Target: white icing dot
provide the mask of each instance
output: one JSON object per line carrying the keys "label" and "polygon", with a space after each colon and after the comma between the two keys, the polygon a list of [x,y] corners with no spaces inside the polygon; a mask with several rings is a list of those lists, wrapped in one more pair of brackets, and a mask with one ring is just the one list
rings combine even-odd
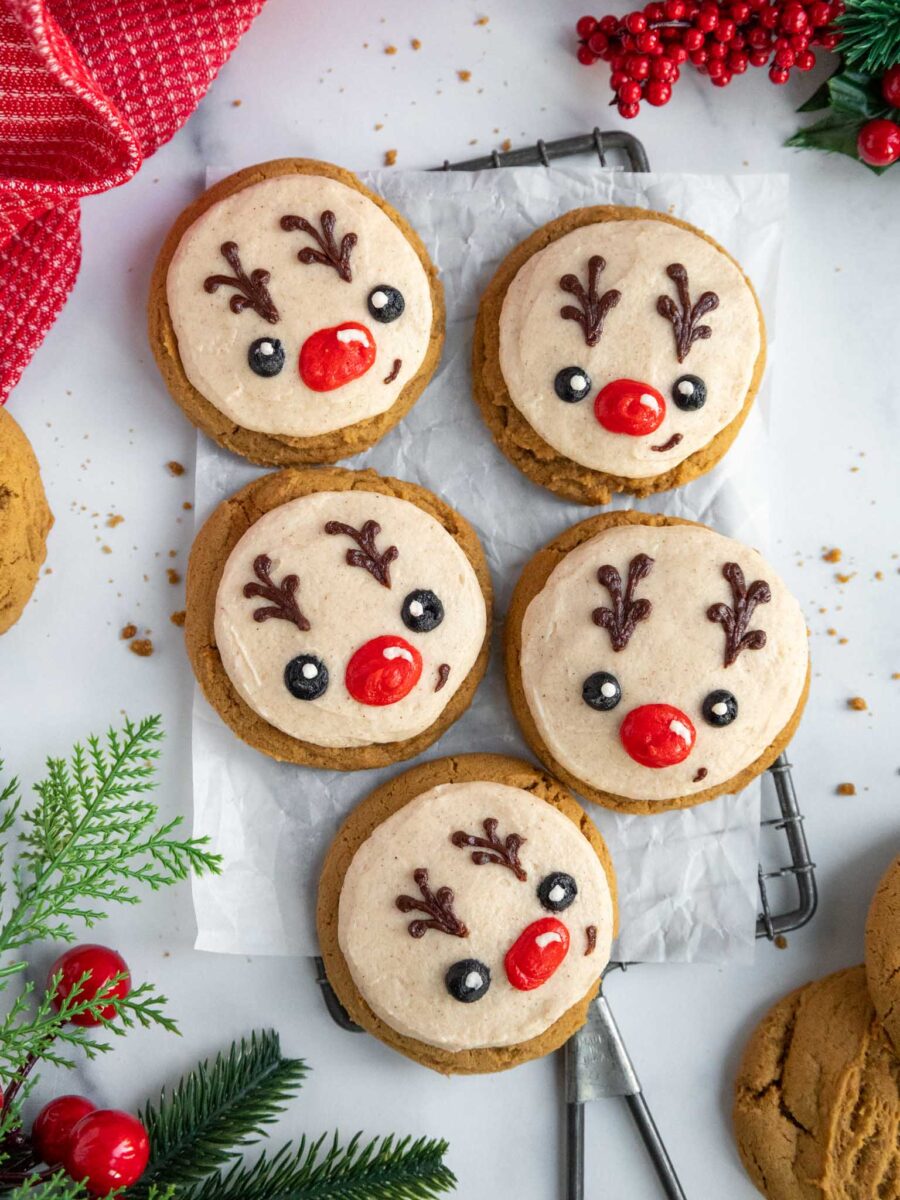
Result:
{"label": "white icing dot", "polygon": [[475,971],[469,972],[465,978],[464,985],[467,990],[474,991],[481,988],[483,981],[481,975]]}
{"label": "white icing dot", "polygon": [[413,600],[409,606],[409,611],[410,615],[417,618],[422,616],[425,610],[423,604],[417,600]]}
{"label": "white icing dot", "polygon": [[538,935],[535,939],[535,944],[539,949],[543,949],[553,943],[562,941],[561,935],[554,931],[549,931]]}
{"label": "white icing dot", "polygon": [[669,725],[669,730],[681,738],[686,742],[690,744],[692,741],[691,730],[682,722],[674,718]]}
{"label": "white icing dot", "polygon": [[606,698],[610,698],[616,695],[617,689],[613,683],[607,681],[602,684],[600,690],[602,696]]}
{"label": "white icing dot", "polygon": [[655,413],[659,411],[659,404],[656,398],[648,393],[645,393],[640,396],[640,404],[652,409]]}
{"label": "white icing dot", "polygon": [[683,380],[678,383],[677,388],[680,394],[686,396],[693,395],[695,388],[694,384],[688,380]]}
{"label": "white icing dot", "polygon": [[578,391],[586,389],[587,385],[587,379],[582,375],[574,375],[570,377],[570,385],[573,390]]}
{"label": "white icing dot", "polygon": [[265,356],[271,356],[274,352],[274,347],[270,341],[262,341],[258,348],[259,353]]}
{"label": "white icing dot", "polygon": [[398,647],[386,647],[383,651],[384,658],[390,661],[401,657],[411,663],[413,662],[413,657],[409,650],[403,647]]}
{"label": "white icing dot", "polygon": [[720,717],[728,714],[728,705],[724,702],[717,702],[712,707],[713,714]]}
{"label": "white icing dot", "polygon": [[306,679],[315,679],[318,675],[318,669],[314,663],[308,662],[303,664],[301,671],[302,676]]}
{"label": "white icing dot", "polygon": [[557,883],[550,890],[548,894],[548,899],[554,903],[558,903],[565,898],[565,890],[561,885]]}
{"label": "white icing dot", "polygon": [[388,296],[383,291],[377,290],[371,294],[370,301],[372,307],[379,310],[385,307],[389,302]]}
{"label": "white icing dot", "polygon": [[368,346],[369,342],[368,336],[363,330],[351,328],[347,329],[338,330],[336,336],[339,341],[345,344],[350,344],[356,342]]}

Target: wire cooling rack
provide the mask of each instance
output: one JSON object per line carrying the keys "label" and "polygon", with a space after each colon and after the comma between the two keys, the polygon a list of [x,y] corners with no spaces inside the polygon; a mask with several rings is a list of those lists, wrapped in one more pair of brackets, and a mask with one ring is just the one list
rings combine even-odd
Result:
{"label": "wire cooling rack", "polygon": [[[615,1021],[604,988],[590,1007],[587,1024],[570,1039],[564,1050],[564,1095],[566,1128],[565,1200],[584,1200],[585,1168],[585,1104],[598,1097],[619,1096],[625,1099],[660,1182],[662,1193],[670,1200],[687,1200],[666,1147],[656,1126],[633,1065]],[[759,874],[760,911],[756,922],[756,937],[784,947],[784,934],[799,929],[812,919],[817,907],[815,865],[811,858],[788,759],[783,753],[767,771],[768,786],[763,787]],[[433,170],[475,171],[516,166],[548,166],[556,159],[595,153],[602,169],[621,165],[637,173],[651,170],[643,143],[624,131],[603,132],[597,127],[590,134],[548,142],[541,140],[530,146],[454,163],[447,161]],[[349,1017],[327,980],[322,958],[315,958],[317,978],[328,1013],[341,1028],[351,1032],[363,1032]],[[613,964],[610,969],[626,970],[629,964]]]}

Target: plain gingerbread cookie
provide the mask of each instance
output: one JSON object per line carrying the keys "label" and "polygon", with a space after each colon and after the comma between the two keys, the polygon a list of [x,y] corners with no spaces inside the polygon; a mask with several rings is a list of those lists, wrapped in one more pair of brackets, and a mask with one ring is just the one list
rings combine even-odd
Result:
{"label": "plain gingerbread cookie", "polygon": [[153,271],[149,304],[149,341],[169,392],[191,421],[222,446],[262,465],[279,466],[331,463],[370,448],[410,410],[436,369],[443,342],[445,317],[443,290],[422,240],[400,214],[346,170],[321,161],[290,158],[245,168],[214,185],[180,215],[166,238]]}
{"label": "plain gingerbread cookie", "polygon": [[880,881],[871,903],[866,924],[865,939],[866,970],[869,989],[877,1012],[896,1050],[900,1051],[900,856],[891,864]]}
{"label": "plain gingerbread cookie", "polygon": [[445,1074],[471,1074],[504,1070],[556,1050],[584,1023],[617,929],[616,879],[605,843],[585,812],[552,777],[519,760],[487,753],[440,759],[413,768],[377,788],[346,819],[326,857],[319,886],[318,933],[328,979],[350,1016],[378,1039],[421,1064]]}
{"label": "plain gingerbread cookie", "polygon": [[46,557],[46,539],[53,523],[41,480],[39,466],[29,441],[7,410],[0,406],[0,634],[5,633],[19,618],[34,589],[40,568]]}
{"label": "plain gingerbread cookie", "polygon": [[683,485],[712,468],[730,447],[744,422],[761,381],[765,363],[765,325],[753,287],[736,262],[709,235],[667,214],[635,208],[600,206],[574,210],[536,230],[504,259],[481,300],[472,348],[475,398],[500,450],[531,480],[570,500],[594,505],[607,503],[615,491],[643,496]]}

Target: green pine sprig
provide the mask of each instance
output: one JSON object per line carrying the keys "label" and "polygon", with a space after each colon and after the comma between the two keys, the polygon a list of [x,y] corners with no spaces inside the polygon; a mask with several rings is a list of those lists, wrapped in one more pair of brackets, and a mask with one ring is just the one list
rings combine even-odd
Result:
{"label": "green pine sprig", "polygon": [[890,67],[900,63],[900,6],[896,0],[848,0],[846,10],[838,20],[842,35],[840,51],[846,65],[870,75],[880,75]]}
{"label": "green pine sprig", "polygon": [[455,1189],[456,1179],[443,1160],[448,1143],[437,1139],[379,1138],[363,1143],[361,1134],[357,1134],[343,1147],[337,1133],[329,1140],[324,1136],[313,1142],[303,1137],[296,1148],[286,1144],[270,1158],[263,1154],[248,1167],[239,1162],[222,1176],[212,1176],[203,1183],[185,1191],[177,1191],[178,1200],[374,1200],[430,1200]]}
{"label": "green pine sprig", "polygon": [[266,1128],[283,1112],[285,1104],[299,1089],[308,1071],[303,1060],[285,1058],[281,1053],[279,1037],[274,1031],[262,1031],[232,1046],[228,1054],[219,1054],[211,1064],[205,1060],[182,1079],[168,1095],[164,1091],[156,1105],[147,1104],[141,1116],[151,1141],[151,1158],[140,1184],[130,1190],[129,1196],[145,1198],[149,1186],[160,1180],[188,1186],[232,1163],[244,1147],[266,1136]]}

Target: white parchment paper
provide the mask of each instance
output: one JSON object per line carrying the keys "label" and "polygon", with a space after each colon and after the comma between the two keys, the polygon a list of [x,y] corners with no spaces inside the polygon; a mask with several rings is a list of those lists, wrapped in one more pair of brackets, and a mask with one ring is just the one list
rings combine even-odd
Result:
{"label": "white parchment paper", "polygon": [[[469,364],[472,328],[480,294],[503,256],[536,227],[574,207],[602,203],[639,206],[672,213],[704,228],[736,256],[756,285],[768,323],[770,365],[762,391],[735,445],[717,469],[677,491],[639,502],[637,507],[698,520],[765,550],[768,538],[768,425],[777,274],[788,189],[786,175],[698,176],[623,173],[582,165],[494,170],[473,174],[378,171],[362,177],[412,221],[440,269],[448,306],[447,339],[439,371],[411,413],[377,447],[347,463],[420,483],[460,509],[476,528],[488,555],[495,585],[498,622],[491,665],[469,711],[423,758],[483,750],[530,757],[507,704],[498,631],[513,586],[527,558],[562,530],[596,510],[563,502],[525,479],[497,450],[472,401]],[[275,763],[237,740],[196,691],[193,715],[194,828],[225,858],[223,874],[193,880],[198,948],[218,952],[309,955],[317,953],[314,913],[318,870],[327,847],[343,817],[381,781],[405,768],[347,773],[317,771]],[[750,961],[753,953],[756,910],[760,783],[736,797],[727,797],[683,811],[636,818],[587,805],[609,844],[619,880],[622,927],[615,956],[624,961]],[[198,436],[195,515],[200,524],[219,501],[261,472]],[[209,183],[228,173],[210,170]],[[613,507],[636,506],[620,498]]]}

